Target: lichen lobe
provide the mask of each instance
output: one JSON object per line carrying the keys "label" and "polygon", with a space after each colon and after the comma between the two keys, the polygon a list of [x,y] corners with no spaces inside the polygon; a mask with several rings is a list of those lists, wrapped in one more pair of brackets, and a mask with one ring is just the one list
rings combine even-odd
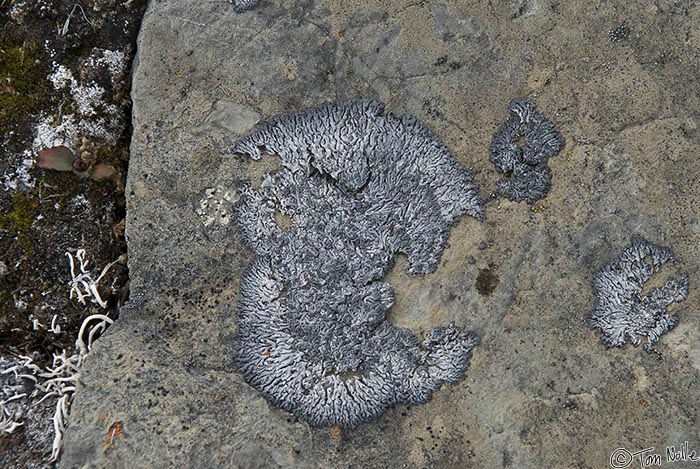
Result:
{"label": "lichen lobe", "polygon": [[[280,156],[283,168],[266,176],[257,190],[245,185],[234,211],[244,242],[255,254],[241,279],[234,358],[245,379],[275,404],[317,426],[353,427],[381,415],[387,408],[398,403],[413,404],[425,402],[444,381],[455,382],[463,377],[478,337],[451,324],[433,329],[422,343],[410,330],[393,326],[385,317],[394,300],[393,289],[380,279],[391,269],[399,252],[407,255],[406,273],[413,274],[434,272],[446,244],[451,226],[465,213],[481,220],[484,206],[469,172],[458,164],[435,136],[413,118],[385,115],[382,103],[363,99],[325,105],[267,121],[235,144],[234,151],[258,160],[264,151]],[[275,224],[275,212],[291,218],[292,225],[284,228]]]}
{"label": "lichen lobe", "polygon": [[489,147],[491,160],[495,165],[497,170],[509,177],[498,182],[499,194],[514,202],[526,201],[530,205],[542,199],[548,194],[551,186],[552,173],[547,164],[548,159],[556,155],[564,146],[564,140],[551,121],[536,111],[534,104],[522,99],[513,99],[509,106],[510,116],[497,130]]}
{"label": "lichen lobe", "polygon": [[231,3],[233,3],[235,11],[238,13],[242,13],[246,11],[250,10],[256,7],[260,0],[230,0]]}
{"label": "lichen lobe", "polygon": [[591,328],[600,328],[603,333],[602,340],[609,347],[622,346],[629,340],[635,347],[641,343],[640,336],[646,336],[647,340],[644,348],[649,352],[653,351],[661,336],[675,327],[678,322],[678,317],[667,312],[667,308],[673,303],[682,302],[687,298],[689,286],[688,275],[684,274],[679,280],[669,279],[663,286],[651,290],[647,296],[642,294],[645,283],[668,262],[676,262],[671,249],[653,244],[637,236],[630,246],[614,261],[599,271],[594,277],[593,286],[597,299],[596,309],[588,315],[588,323]]}

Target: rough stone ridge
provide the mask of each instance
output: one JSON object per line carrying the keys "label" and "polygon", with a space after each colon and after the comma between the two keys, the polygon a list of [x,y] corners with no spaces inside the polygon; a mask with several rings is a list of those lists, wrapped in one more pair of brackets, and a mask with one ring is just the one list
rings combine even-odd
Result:
{"label": "rough stone ridge", "polygon": [[[483,202],[468,171],[456,163],[436,137],[413,118],[385,115],[382,103],[362,99],[325,105],[274,119],[257,127],[235,145],[234,151],[258,160],[264,151],[281,157],[282,169],[266,175],[259,189],[243,186],[235,216],[245,243],[255,254],[241,280],[235,347],[236,363],[246,380],[275,404],[316,426],[353,427],[381,415],[390,405],[425,403],[444,381],[457,382],[463,377],[478,337],[452,325],[433,329],[422,344],[410,330],[393,326],[385,317],[394,300],[392,286],[379,281],[393,265],[398,252],[407,254],[406,273],[433,273],[445,247],[451,227],[464,212],[480,220],[483,216]],[[276,212],[291,218],[293,226],[283,229],[275,222]]]}
{"label": "rough stone ridge", "polygon": [[623,346],[629,339],[635,347],[641,343],[640,335],[648,337],[644,348],[651,352],[662,335],[675,327],[679,317],[666,313],[668,306],[675,302],[682,302],[687,298],[689,285],[688,276],[684,274],[680,281],[669,279],[664,286],[653,289],[647,296],[642,296],[644,285],[667,261],[676,262],[670,249],[655,245],[641,238],[634,238],[632,244],[613,262],[599,271],[594,278],[593,287],[597,297],[597,308],[589,315],[588,323],[591,328],[600,328],[603,332],[602,340],[608,347]]}
{"label": "rough stone ridge", "polygon": [[490,160],[495,164],[498,171],[510,177],[498,182],[499,193],[512,201],[519,202],[525,200],[529,205],[544,198],[550,190],[552,174],[547,164],[549,158],[556,155],[564,146],[564,141],[552,122],[537,112],[533,104],[523,99],[513,99],[509,106],[510,116],[497,130],[490,145]]}

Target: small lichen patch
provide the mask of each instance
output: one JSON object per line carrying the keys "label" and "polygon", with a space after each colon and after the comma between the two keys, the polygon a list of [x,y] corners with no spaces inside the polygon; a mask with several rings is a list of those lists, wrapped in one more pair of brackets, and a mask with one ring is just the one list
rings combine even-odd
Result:
{"label": "small lichen patch", "polygon": [[[266,174],[258,190],[246,184],[240,190],[241,198],[234,211],[244,242],[255,254],[241,279],[234,358],[245,379],[275,404],[316,426],[353,427],[379,416],[389,407],[399,403],[414,404],[426,402],[442,383],[462,380],[478,338],[452,324],[434,328],[422,342],[408,329],[396,327],[385,319],[395,299],[392,287],[382,281],[399,253],[407,254],[405,270],[410,275],[431,273],[436,269],[455,220],[465,213],[481,220],[484,206],[469,172],[457,164],[438,138],[411,117],[398,117],[384,113],[383,105],[367,99],[325,105],[263,123],[234,145],[234,151],[258,160],[264,152],[280,156],[282,169]],[[294,224],[283,229],[275,220],[276,211],[291,217]]]}
{"label": "small lichen patch", "polygon": [[667,308],[673,303],[682,302],[687,298],[689,285],[688,276],[684,274],[679,280],[669,279],[662,285],[652,289],[644,296],[643,291],[646,284],[667,263],[674,263],[675,259],[671,250],[651,243],[641,238],[634,238],[632,244],[614,261],[599,271],[594,277],[593,286],[597,299],[596,309],[588,315],[588,323],[591,328],[600,328],[603,333],[602,341],[609,347],[622,346],[629,340],[636,346],[641,343],[640,336],[645,336],[647,340],[644,348],[651,353],[662,335],[675,327],[678,322],[678,317],[667,312]]}
{"label": "small lichen patch", "polygon": [[21,161],[21,163],[15,167],[13,172],[7,173],[3,175],[4,183],[4,190],[17,190],[23,188],[29,189],[34,187],[35,183],[34,179],[32,177],[30,172],[34,165],[34,160],[29,151],[25,151],[23,155],[24,157]]}
{"label": "small lichen patch", "polygon": [[116,448],[116,441],[121,438],[125,438],[123,435],[123,423],[120,421],[115,421],[110,427],[107,433],[102,442],[102,445],[105,450],[110,449]]}
{"label": "small lichen patch", "polygon": [[564,141],[552,122],[535,111],[535,106],[530,102],[520,99],[513,99],[509,106],[510,116],[497,130],[489,147],[491,160],[499,172],[505,174],[507,178],[498,182],[499,193],[509,200],[516,202],[525,201],[531,205],[545,197],[550,190],[552,174],[547,164],[548,159],[556,155],[564,147]]}
{"label": "small lichen patch", "polygon": [[288,80],[294,80],[297,78],[299,71],[299,66],[297,60],[292,60],[285,63],[284,66],[284,71],[286,76]]}
{"label": "small lichen patch", "polygon": [[622,24],[610,30],[608,33],[609,40],[612,42],[620,42],[629,38],[631,31],[629,27],[624,24]]}
{"label": "small lichen patch", "polygon": [[236,12],[241,13],[248,10],[252,9],[258,4],[259,0],[229,0],[229,2],[233,4]]}
{"label": "small lichen patch", "polygon": [[231,190],[228,190],[222,187],[207,188],[204,195],[200,200],[196,212],[200,217],[205,228],[213,225],[226,226],[231,222],[232,213],[231,210],[231,205],[238,200],[237,194]]}
{"label": "small lichen patch", "polygon": [[126,67],[126,60],[123,52],[99,49],[94,49],[91,55],[80,64],[81,79],[76,78],[73,72],[62,64],[54,63],[52,72],[48,77],[56,91],[63,92],[70,98],[69,103],[73,111],[57,117],[51,116],[45,117],[38,126],[33,146],[35,152],[54,146],[63,145],[77,152],[82,136],[99,139],[110,145],[114,145],[121,133],[125,124],[118,105],[116,86]]}

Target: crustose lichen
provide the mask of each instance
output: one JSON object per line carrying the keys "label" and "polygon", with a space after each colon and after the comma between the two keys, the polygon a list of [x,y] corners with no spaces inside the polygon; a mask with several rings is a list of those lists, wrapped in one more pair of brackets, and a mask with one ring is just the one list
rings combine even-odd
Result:
{"label": "crustose lichen", "polygon": [[[266,175],[259,189],[243,186],[235,214],[245,244],[255,253],[241,280],[234,358],[245,379],[273,403],[317,426],[353,427],[381,415],[390,405],[424,403],[443,382],[456,382],[464,376],[477,337],[451,324],[433,329],[421,343],[410,330],[393,326],[385,317],[395,298],[390,284],[379,281],[394,264],[397,253],[407,254],[406,273],[413,274],[434,272],[447,241],[451,226],[465,213],[481,220],[484,206],[469,172],[457,163],[435,136],[413,118],[384,114],[383,104],[368,100],[355,100],[322,106],[272,120],[257,127],[235,145],[234,151],[258,160],[263,151],[281,157],[282,169]],[[292,225],[283,229],[275,221],[275,212],[291,217]]]}

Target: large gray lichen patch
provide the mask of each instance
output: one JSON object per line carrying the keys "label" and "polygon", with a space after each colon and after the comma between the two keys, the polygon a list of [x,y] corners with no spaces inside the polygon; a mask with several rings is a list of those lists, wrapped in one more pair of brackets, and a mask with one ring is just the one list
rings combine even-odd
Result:
{"label": "large gray lichen patch", "polygon": [[[398,252],[407,254],[406,273],[423,274],[434,272],[448,239],[451,226],[465,213],[482,220],[484,207],[470,173],[456,162],[436,136],[411,117],[385,115],[382,103],[368,100],[355,100],[322,106],[272,120],[257,127],[235,145],[234,151],[258,160],[264,152],[281,157],[282,169],[266,175],[259,189],[243,186],[235,217],[246,245],[255,253],[241,280],[234,358],[245,379],[273,403],[316,426],[353,427],[381,415],[390,405],[425,403],[444,381],[455,382],[463,378],[477,337],[453,325],[434,328],[422,342],[410,330],[393,326],[385,317],[394,300],[392,286],[379,280],[393,267]],[[275,221],[282,216],[291,218],[291,225],[283,228]]]}
{"label": "large gray lichen patch", "polygon": [[530,102],[520,99],[513,99],[509,106],[510,116],[497,130],[490,145],[490,159],[495,165],[497,170],[509,177],[498,182],[499,194],[514,202],[526,201],[530,205],[548,195],[551,185],[552,173],[547,164],[548,159],[556,155],[564,147],[564,141],[552,122],[535,111],[535,106]]}
{"label": "large gray lichen patch", "polygon": [[630,246],[613,262],[599,271],[594,277],[593,285],[597,298],[597,307],[588,317],[589,327],[603,330],[603,342],[610,347],[624,345],[628,339],[636,346],[642,342],[639,336],[646,336],[645,350],[652,352],[661,335],[675,327],[678,322],[678,316],[667,314],[667,309],[672,303],[684,301],[688,294],[688,275],[683,275],[680,281],[670,279],[662,286],[651,290],[647,295],[643,295],[643,288],[653,275],[658,272],[666,262],[675,262],[672,250],[655,245],[641,238],[635,238]]}

